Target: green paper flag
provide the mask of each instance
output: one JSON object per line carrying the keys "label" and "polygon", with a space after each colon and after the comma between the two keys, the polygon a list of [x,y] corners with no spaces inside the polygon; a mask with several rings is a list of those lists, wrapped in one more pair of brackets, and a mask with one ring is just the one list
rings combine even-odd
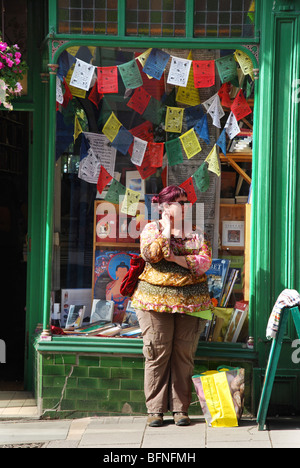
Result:
{"label": "green paper flag", "polygon": [[198,188],[201,192],[205,192],[208,188],[210,183],[207,164],[204,162],[197,170],[193,175],[194,180]]}
{"label": "green paper flag", "polygon": [[116,204],[120,204],[122,200],[121,201],[120,197],[124,198],[126,191],[126,187],[125,187],[115,179],[114,178],[105,197],[105,200],[112,203]]}
{"label": "green paper flag", "polygon": [[226,82],[233,81],[237,78],[237,64],[236,62],[233,54],[231,54],[215,60],[219,75],[222,83]]}
{"label": "green paper flag", "polygon": [[180,142],[179,138],[175,138],[175,139],[165,142],[165,147],[168,159],[168,161],[170,166],[174,166],[183,162],[183,156]]}

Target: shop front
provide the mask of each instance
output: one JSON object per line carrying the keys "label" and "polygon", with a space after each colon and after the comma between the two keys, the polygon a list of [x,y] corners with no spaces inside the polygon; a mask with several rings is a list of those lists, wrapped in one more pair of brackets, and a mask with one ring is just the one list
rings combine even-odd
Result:
{"label": "shop front", "polygon": [[[42,163],[46,183],[43,192],[45,210],[39,243],[43,267],[39,279],[42,286],[40,328],[31,336],[32,346],[29,353],[35,368],[29,359],[28,386],[34,385],[41,415],[49,417],[67,417],[92,414],[142,414],[146,412],[143,388],[143,345],[138,322],[129,297],[120,295],[120,285],[129,268],[130,253],[139,253],[139,234],[145,225],[159,216],[150,199],[166,185],[181,185],[186,189],[190,203],[186,219],[205,231],[212,245],[213,267],[208,273],[210,292],[216,303],[214,314],[200,338],[195,359],[195,373],[225,365],[244,367],[246,371],[246,412],[256,412],[269,349],[265,331],[272,305],[283,288],[297,288],[297,255],[295,205],[298,194],[296,188],[296,150],[291,154],[287,142],[293,140],[296,149],[297,106],[291,98],[293,90],[278,85],[296,79],[297,61],[292,45],[297,42],[298,17],[295,2],[284,2],[272,7],[271,2],[197,1],[152,3],[143,1],[77,2],[58,0],[49,4],[49,33],[43,49],[44,76],[43,139],[47,156]],[[284,387],[291,396],[299,389],[297,366],[290,362],[289,353],[294,333],[291,328],[275,388],[273,407],[286,406],[280,390]],[[200,407],[195,392],[190,413],[200,414]],[[35,286],[31,281],[27,302],[33,295]],[[278,212],[281,216],[281,226],[275,229]],[[290,409],[296,411],[299,405],[295,399]],[[271,11],[271,27],[266,21]]]}

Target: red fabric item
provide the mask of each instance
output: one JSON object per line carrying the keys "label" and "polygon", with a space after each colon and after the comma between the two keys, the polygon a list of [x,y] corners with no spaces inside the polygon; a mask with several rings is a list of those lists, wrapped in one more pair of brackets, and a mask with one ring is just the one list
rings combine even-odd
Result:
{"label": "red fabric item", "polygon": [[130,263],[130,268],[123,280],[121,285],[120,290],[121,295],[128,297],[132,296],[138,282],[138,278],[144,270],[145,262],[143,258],[140,255],[130,254],[131,258]]}
{"label": "red fabric item", "polygon": [[103,190],[106,186],[112,179],[113,178],[101,164],[101,166],[100,171],[97,183],[97,189],[100,194],[101,194]]}
{"label": "red fabric item", "polygon": [[54,335],[65,335],[65,334],[62,328],[54,326],[51,325],[51,333]]}
{"label": "red fabric item", "polygon": [[64,100],[62,105],[65,109],[66,108],[69,102],[69,101],[73,99],[73,96],[65,79],[64,77],[63,81],[65,89],[64,98]]}

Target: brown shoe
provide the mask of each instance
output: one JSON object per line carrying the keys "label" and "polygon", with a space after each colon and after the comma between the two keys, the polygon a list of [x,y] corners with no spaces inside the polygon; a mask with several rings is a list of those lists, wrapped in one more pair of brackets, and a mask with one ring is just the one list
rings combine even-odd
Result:
{"label": "brown shoe", "polygon": [[180,426],[186,426],[190,425],[190,420],[187,413],[181,412],[176,412],[172,414],[174,419],[175,425]]}
{"label": "brown shoe", "polygon": [[151,427],[161,427],[163,424],[163,414],[159,413],[150,413],[149,415],[148,413],[147,425],[149,425]]}

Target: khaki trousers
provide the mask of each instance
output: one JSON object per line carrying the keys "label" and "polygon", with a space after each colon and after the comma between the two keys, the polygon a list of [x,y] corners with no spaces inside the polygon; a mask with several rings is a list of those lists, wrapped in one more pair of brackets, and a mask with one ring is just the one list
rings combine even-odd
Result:
{"label": "khaki trousers", "polygon": [[187,412],[191,401],[191,392],[194,363],[194,356],[201,332],[204,328],[206,321],[199,318],[176,313],[165,313],[137,310],[137,314],[143,338],[143,351],[145,358],[145,366],[144,389],[148,413],[164,413],[168,411],[175,412]]}

